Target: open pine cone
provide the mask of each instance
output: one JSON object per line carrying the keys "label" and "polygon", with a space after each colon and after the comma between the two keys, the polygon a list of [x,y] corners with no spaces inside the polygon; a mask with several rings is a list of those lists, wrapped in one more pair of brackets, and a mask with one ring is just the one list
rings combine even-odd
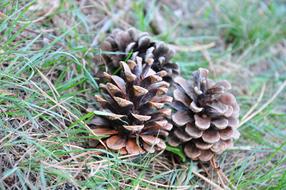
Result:
{"label": "open pine cone", "polygon": [[167,119],[171,114],[171,108],[165,108],[165,103],[172,103],[172,97],[166,95],[170,83],[163,81],[162,77],[166,76],[167,72],[165,71],[156,72],[152,69],[153,59],[149,59],[145,64],[142,63],[142,59],[140,57],[136,57],[135,61],[131,60],[124,62],[120,62],[123,74],[122,78],[118,76],[105,73],[104,72],[105,78],[108,82],[105,84],[99,84],[103,92],[101,96],[96,96],[96,100],[100,103],[101,108],[104,110],[104,114],[97,115],[90,124],[95,134],[100,136],[104,135],[103,141],[108,148],[119,152],[123,154],[138,154],[146,152],[154,153],[157,150],[164,150],[166,146],[163,139],[168,136],[172,126]]}
{"label": "open pine cone", "polygon": [[108,66],[112,71],[116,70],[120,66],[119,62],[123,60],[130,59],[134,60],[137,57],[141,57],[145,63],[149,59],[153,59],[152,69],[157,72],[163,70],[167,71],[167,75],[164,76],[164,80],[169,81],[176,75],[180,72],[177,64],[169,62],[174,55],[174,51],[172,50],[165,44],[152,41],[148,33],[139,31],[133,28],[126,30],[115,29],[112,33],[102,44],[101,49],[105,51],[109,51],[110,54],[107,53],[103,55],[104,60]]}
{"label": "open pine cone", "polygon": [[194,72],[190,82],[181,77],[177,77],[173,80],[177,86],[174,92],[174,100],[173,105],[177,112],[173,114],[172,119],[175,125],[174,129],[170,135],[168,142],[171,146],[176,146],[183,145],[186,156],[194,160],[208,161],[216,154],[221,154],[226,149],[233,145],[233,139],[240,137],[237,129],[239,122],[239,107],[234,96],[227,91],[231,89],[231,85],[226,81],[215,82],[207,78],[208,74],[208,70],[204,69],[200,69]]}

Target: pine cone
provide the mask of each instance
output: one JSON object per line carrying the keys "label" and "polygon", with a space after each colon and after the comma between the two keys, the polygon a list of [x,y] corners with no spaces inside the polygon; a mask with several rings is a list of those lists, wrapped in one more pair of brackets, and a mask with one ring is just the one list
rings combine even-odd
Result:
{"label": "pine cone", "polygon": [[227,91],[231,89],[231,85],[226,81],[215,82],[207,78],[208,70],[204,69],[200,69],[194,72],[190,82],[181,77],[177,77],[173,80],[177,86],[174,92],[174,100],[173,105],[177,112],[171,117],[176,126],[170,135],[168,142],[171,146],[176,146],[183,145],[186,156],[194,160],[208,161],[216,154],[221,154],[226,149],[233,145],[233,139],[239,137],[239,133],[237,129],[239,122],[238,118],[239,114],[239,107],[234,96]]}
{"label": "pine cone", "polygon": [[169,81],[176,75],[178,75],[179,71],[178,65],[169,61],[174,56],[174,51],[172,50],[165,44],[152,41],[150,35],[145,32],[141,32],[133,28],[131,28],[125,31],[119,29],[115,29],[112,33],[102,44],[101,49],[105,51],[108,51],[113,54],[108,54],[102,55],[105,61],[109,68],[113,71],[117,70],[119,66],[119,62],[123,60],[130,59],[134,60],[137,57],[141,57],[145,63],[149,59],[153,59],[152,69],[157,72],[163,70],[167,71],[167,75],[164,76],[164,80]]}
{"label": "pine cone", "polygon": [[100,88],[102,89],[102,96],[96,96],[97,101],[105,112],[105,114],[97,115],[93,120],[90,125],[96,135],[104,136],[103,141],[108,148],[121,152],[123,154],[138,154],[146,152],[154,153],[157,150],[164,150],[166,146],[163,139],[168,136],[172,126],[167,119],[171,114],[171,109],[164,107],[166,103],[172,103],[172,97],[166,95],[170,83],[161,80],[166,75],[166,71],[155,72],[155,71],[151,69],[153,62],[152,58],[144,65],[141,58],[137,57],[135,61],[131,60],[124,62],[120,62],[123,74],[122,78],[118,76],[105,73],[104,72],[105,78],[108,82],[105,84],[100,84]]}

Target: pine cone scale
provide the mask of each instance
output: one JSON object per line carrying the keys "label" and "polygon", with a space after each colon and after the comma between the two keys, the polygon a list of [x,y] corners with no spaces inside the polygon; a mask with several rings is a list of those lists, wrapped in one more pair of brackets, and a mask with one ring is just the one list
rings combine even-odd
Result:
{"label": "pine cone scale", "polygon": [[190,137],[191,135],[191,137],[196,139],[201,137],[203,135],[203,131],[201,130],[200,130],[189,123],[188,123],[186,127],[185,126],[185,131]]}
{"label": "pine cone scale", "polygon": [[205,162],[211,160],[211,158],[215,155],[211,152],[213,151],[207,150],[202,150],[200,156],[199,154],[199,158],[200,160]]}
{"label": "pine cone scale", "polygon": [[228,128],[219,131],[220,138],[223,140],[228,140],[232,138],[233,136],[233,129],[230,127],[226,127]]}
{"label": "pine cone scale", "polygon": [[187,156],[192,159],[195,160],[200,156],[201,152],[201,150],[196,147],[192,144],[191,143],[187,143],[184,148],[184,151],[186,155]]}
{"label": "pine cone scale", "polygon": [[221,133],[215,130],[208,130],[204,132],[203,133],[202,138],[204,141],[204,142],[208,143],[213,144],[219,141],[221,137],[220,135]]}
{"label": "pine cone scale", "polygon": [[214,124],[215,127],[219,129],[225,129],[228,125],[229,123],[227,119],[221,118],[219,119],[214,120],[213,119],[212,124]]}
{"label": "pine cone scale", "polygon": [[126,139],[121,137],[122,136],[116,135],[114,135],[112,136],[106,140],[106,143],[107,147],[113,150],[119,150],[124,147],[126,146]]}
{"label": "pine cone scale", "polygon": [[136,142],[136,139],[131,139],[129,138],[126,145],[126,149],[128,153],[128,154],[132,155],[136,155],[139,154],[144,153],[144,150],[139,146],[138,145]]}
{"label": "pine cone scale", "polygon": [[200,116],[196,114],[197,115],[194,115],[195,122],[195,126],[200,129],[203,130],[205,130],[209,128],[211,123],[210,119],[206,117],[204,118],[205,117],[200,117]]}
{"label": "pine cone scale", "polygon": [[105,127],[98,127],[95,129],[93,129],[93,132],[98,135],[113,135],[118,134],[118,131],[114,130],[111,130]]}
{"label": "pine cone scale", "polygon": [[174,115],[173,113],[172,119],[176,125],[181,126],[182,126],[192,121],[192,119],[188,112],[186,111],[180,111],[176,112]]}

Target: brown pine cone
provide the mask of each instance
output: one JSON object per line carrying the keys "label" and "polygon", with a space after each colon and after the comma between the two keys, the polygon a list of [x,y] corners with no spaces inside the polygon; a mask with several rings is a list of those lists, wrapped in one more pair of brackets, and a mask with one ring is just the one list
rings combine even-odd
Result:
{"label": "brown pine cone", "polygon": [[138,154],[146,152],[154,153],[157,150],[164,150],[166,146],[164,140],[168,136],[172,126],[167,119],[171,114],[171,109],[165,107],[166,103],[172,103],[172,97],[166,95],[169,85],[167,82],[162,80],[162,77],[166,76],[166,71],[155,72],[152,68],[153,59],[149,59],[147,63],[143,65],[141,57],[136,57],[135,61],[131,60],[124,62],[120,62],[122,68],[123,76],[121,77],[104,73],[105,79],[109,82],[100,84],[100,88],[102,89],[102,96],[96,96],[97,103],[98,101],[101,107],[104,111],[104,114],[100,114],[95,117],[90,124],[91,127],[96,135],[103,136],[102,140],[108,148],[122,153],[123,154]]}
{"label": "brown pine cone", "polygon": [[233,145],[233,139],[240,137],[237,129],[239,122],[239,104],[238,106],[235,96],[228,92],[231,88],[231,85],[226,81],[215,82],[207,78],[208,74],[208,70],[204,69],[200,69],[193,73],[191,80],[187,81],[181,77],[177,77],[173,80],[177,86],[174,92],[174,100],[173,105],[177,112],[173,114],[172,119],[175,125],[174,129],[170,135],[168,142],[171,146],[176,146],[183,145],[186,156],[194,160],[208,161],[216,154],[220,154],[225,150]]}
{"label": "brown pine cone", "polygon": [[170,49],[166,44],[152,41],[150,35],[145,32],[141,32],[133,28],[131,28],[125,31],[119,29],[115,29],[112,33],[102,44],[101,49],[105,51],[103,57],[107,65],[111,71],[116,71],[120,65],[119,66],[119,62],[127,59],[131,59],[133,60],[137,57],[141,57],[143,60],[143,62],[147,62],[149,59],[153,59],[152,69],[157,72],[163,70],[167,71],[167,75],[164,76],[164,80],[169,81],[175,76],[179,74],[179,69],[177,64],[169,62],[174,54],[174,50]]}

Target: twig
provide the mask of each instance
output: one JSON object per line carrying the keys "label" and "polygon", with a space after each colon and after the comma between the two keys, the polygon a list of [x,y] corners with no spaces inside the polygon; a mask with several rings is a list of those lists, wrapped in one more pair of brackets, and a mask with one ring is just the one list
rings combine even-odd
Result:
{"label": "twig", "polygon": [[[213,157],[210,162],[212,167],[213,167],[216,172],[218,176],[220,181],[225,189],[235,189],[231,182],[224,173],[221,169],[219,165],[217,163],[215,157]],[[225,185],[224,182],[224,181],[227,182],[230,187],[230,188]]]}
{"label": "twig", "polygon": [[203,180],[210,185],[214,187],[218,190],[226,190],[224,189],[215,183],[210,180],[204,176],[195,171],[192,171],[192,173]]}
{"label": "twig", "polygon": [[200,165],[206,174],[207,176],[211,177],[211,175],[208,170],[204,165],[203,163],[199,162]]}

